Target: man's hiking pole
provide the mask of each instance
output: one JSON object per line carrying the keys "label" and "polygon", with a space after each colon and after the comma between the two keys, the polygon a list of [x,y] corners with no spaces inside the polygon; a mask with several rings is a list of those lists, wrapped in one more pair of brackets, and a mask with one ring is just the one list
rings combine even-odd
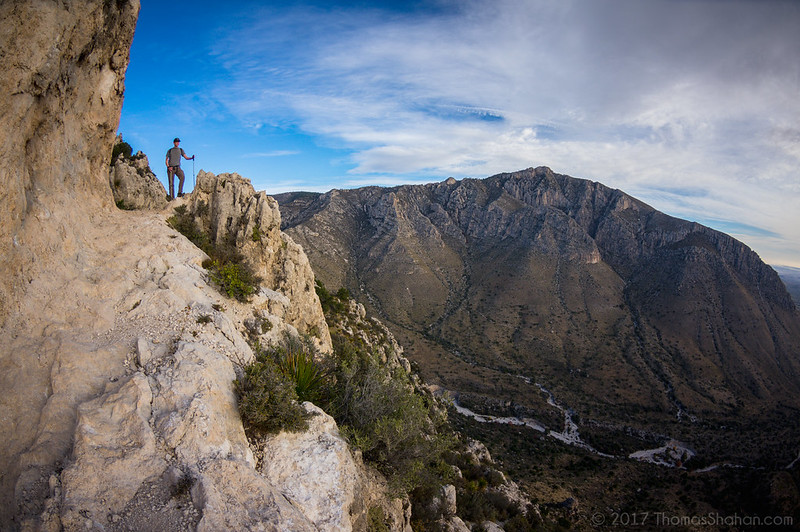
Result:
{"label": "man's hiking pole", "polygon": [[193,192],[194,190],[196,185],[195,174],[195,156],[194,154],[192,158],[193,164],[193,169],[192,173],[193,181]]}

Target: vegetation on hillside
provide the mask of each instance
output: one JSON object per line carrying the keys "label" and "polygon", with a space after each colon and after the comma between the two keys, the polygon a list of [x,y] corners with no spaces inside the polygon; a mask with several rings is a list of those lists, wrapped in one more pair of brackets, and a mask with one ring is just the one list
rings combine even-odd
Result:
{"label": "vegetation on hillside", "polygon": [[187,211],[186,205],[180,205],[174,209],[174,215],[167,220],[171,226],[186,237],[209,256],[202,266],[208,269],[211,280],[218,285],[227,296],[242,302],[248,301],[251,295],[256,291],[261,280],[246,263],[243,256],[237,249],[234,242],[213,242],[209,236],[201,230],[192,214]]}
{"label": "vegetation on hillside", "polygon": [[457,490],[457,515],[466,521],[481,523],[487,520],[504,521],[507,530],[524,531],[537,529],[543,524],[532,507],[521,508],[500,489],[507,480],[492,464],[480,460],[467,450],[464,437],[450,425],[445,404],[430,394],[414,375],[392,360],[396,354],[386,328],[375,320],[360,318],[346,288],[331,293],[318,281],[316,288],[333,339],[334,351],[331,361],[326,409],[335,419],[352,444],[361,450],[365,459],[377,467],[389,480],[392,487],[411,496],[413,510],[412,523],[415,530],[440,530],[443,508],[430,503],[438,497],[443,484],[454,484]]}
{"label": "vegetation on hillside", "polygon": [[288,375],[281,371],[279,363],[282,351],[277,349],[257,351],[256,359],[253,363],[243,368],[243,375],[234,382],[240,412],[246,431],[252,435],[264,435],[278,432],[282,430],[299,431],[307,428],[306,416],[305,412],[298,402],[299,398],[295,384]]}
{"label": "vegetation on hillside", "polygon": [[[249,436],[256,437],[285,430],[300,431],[307,428],[306,412],[300,403],[311,401],[333,416],[346,439],[364,458],[387,478],[391,492],[397,496],[407,495],[412,499],[414,530],[439,530],[445,509],[439,501],[443,484],[453,484],[457,487],[458,515],[469,521],[502,520],[510,530],[533,530],[538,520],[529,508],[521,508],[498,488],[506,479],[491,464],[483,463],[467,452],[464,440],[449,424],[446,405],[423,386],[396,351],[399,347],[385,327],[376,320],[366,318],[344,288],[332,293],[318,282],[316,288],[331,334],[334,352],[326,357],[317,352],[310,337],[299,338],[287,335],[279,344],[264,346],[259,343],[257,334],[251,336],[250,342],[256,356],[253,363],[241,369],[234,384],[243,423]],[[233,242],[214,242],[198,225],[193,215],[183,205],[176,208],[167,222],[210,256],[204,263],[210,277],[228,297],[246,302],[261,282],[250,270]],[[374,511],[370,515],[373,529],[380,530],[380,515]],[[255,229],[252,239],[260,239],[260,231]]]}
{"label": "vegetation on hillside", "polygon": [[[346,290],[330,293],[319,283],[317,289],[331,330],[334,350],[329,357],[316,352],[310,340],[287,336],[280,344],[264,348],[254,341],[257,361],[243,369],[243,376],[235,382],[241,415],[250,436],[285,430],[303,430],[306,424],[299,401],[310,400],[334,417],[342,433],[353,447],[361,451],[364,460],[380,471],[388,480],[391,493],[396,496],[408,495],[412,501],[414,530],[439,530],[445,509],[438,502],[443,484],[455,484],[457,488],[458,514],[465,519],[476,521],[495,519],[505,521],[512,530],[533,530],[531,523],[537,522],[527,508],[521,508],[499,490],[506,478],[489,464],[482,462],[466,451],[464,441],[449,425],[445,405],[430,393],[398,361],[384,329],[377,321],[360,318]],[[374,510],[370,515],[371,530],[381,530],[382,517]]]}

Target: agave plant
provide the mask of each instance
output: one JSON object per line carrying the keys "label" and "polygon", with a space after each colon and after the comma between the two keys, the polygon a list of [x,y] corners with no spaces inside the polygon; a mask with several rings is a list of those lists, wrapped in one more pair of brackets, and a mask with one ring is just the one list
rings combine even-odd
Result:
{"label": "agave plant", "polygon": [[285,346],[281,349],[276,361],[279,369],[284,376],[295,383],[298,400],[316,402],[320,397],[326,374],[324,367],[314,359],[313,348],[301,342],[296,341],[287,341]]}

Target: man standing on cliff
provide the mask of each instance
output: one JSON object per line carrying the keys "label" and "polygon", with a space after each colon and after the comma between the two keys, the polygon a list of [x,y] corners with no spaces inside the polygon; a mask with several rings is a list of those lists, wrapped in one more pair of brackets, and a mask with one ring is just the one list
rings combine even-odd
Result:
{"label": "man standing on cliff", "polygon": [[167,151],[165,164],[167,168],[169,187],[169,201],[175,199],[174,188],[174,177],[176,173],[179,178],[178,197],[183,196],[183,188],[185,177],[184,173],[180,166],[182,157],[188,160],[194,160],[194,155],[190,157],[186,155],[183,149],[179,147],[181,141],[178,137],[173,140],[174,147]]}

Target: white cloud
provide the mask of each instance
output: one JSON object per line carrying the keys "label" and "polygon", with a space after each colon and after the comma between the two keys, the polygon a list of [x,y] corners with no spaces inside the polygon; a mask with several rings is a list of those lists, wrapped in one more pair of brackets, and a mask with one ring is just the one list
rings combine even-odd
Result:
{"label": "white cloud", "polygon": [[560,172],[593,179],[629,192],[672,214],[704,220],[735,220],[775,235],[768,243],[755,232],[742,238],[766,247],[765,258],[790,256],[800,265],[799,171],[800,165],[800,31],[800,6],[791,2],[652,1],[602,0],[560,2],[501,0],[452,3],[452,9],[420,17],[413,13],[388,15],[376,10],[290,10],[265,18],[220,44],[219,56],[230,64],[233,79],[214,94],[245,122],[294,124],[336,146],[353,150],[351,176],[365,175],[358,183],[379,183],[385,174],[415,179],[422,175],[479,177],[545,163]]}

